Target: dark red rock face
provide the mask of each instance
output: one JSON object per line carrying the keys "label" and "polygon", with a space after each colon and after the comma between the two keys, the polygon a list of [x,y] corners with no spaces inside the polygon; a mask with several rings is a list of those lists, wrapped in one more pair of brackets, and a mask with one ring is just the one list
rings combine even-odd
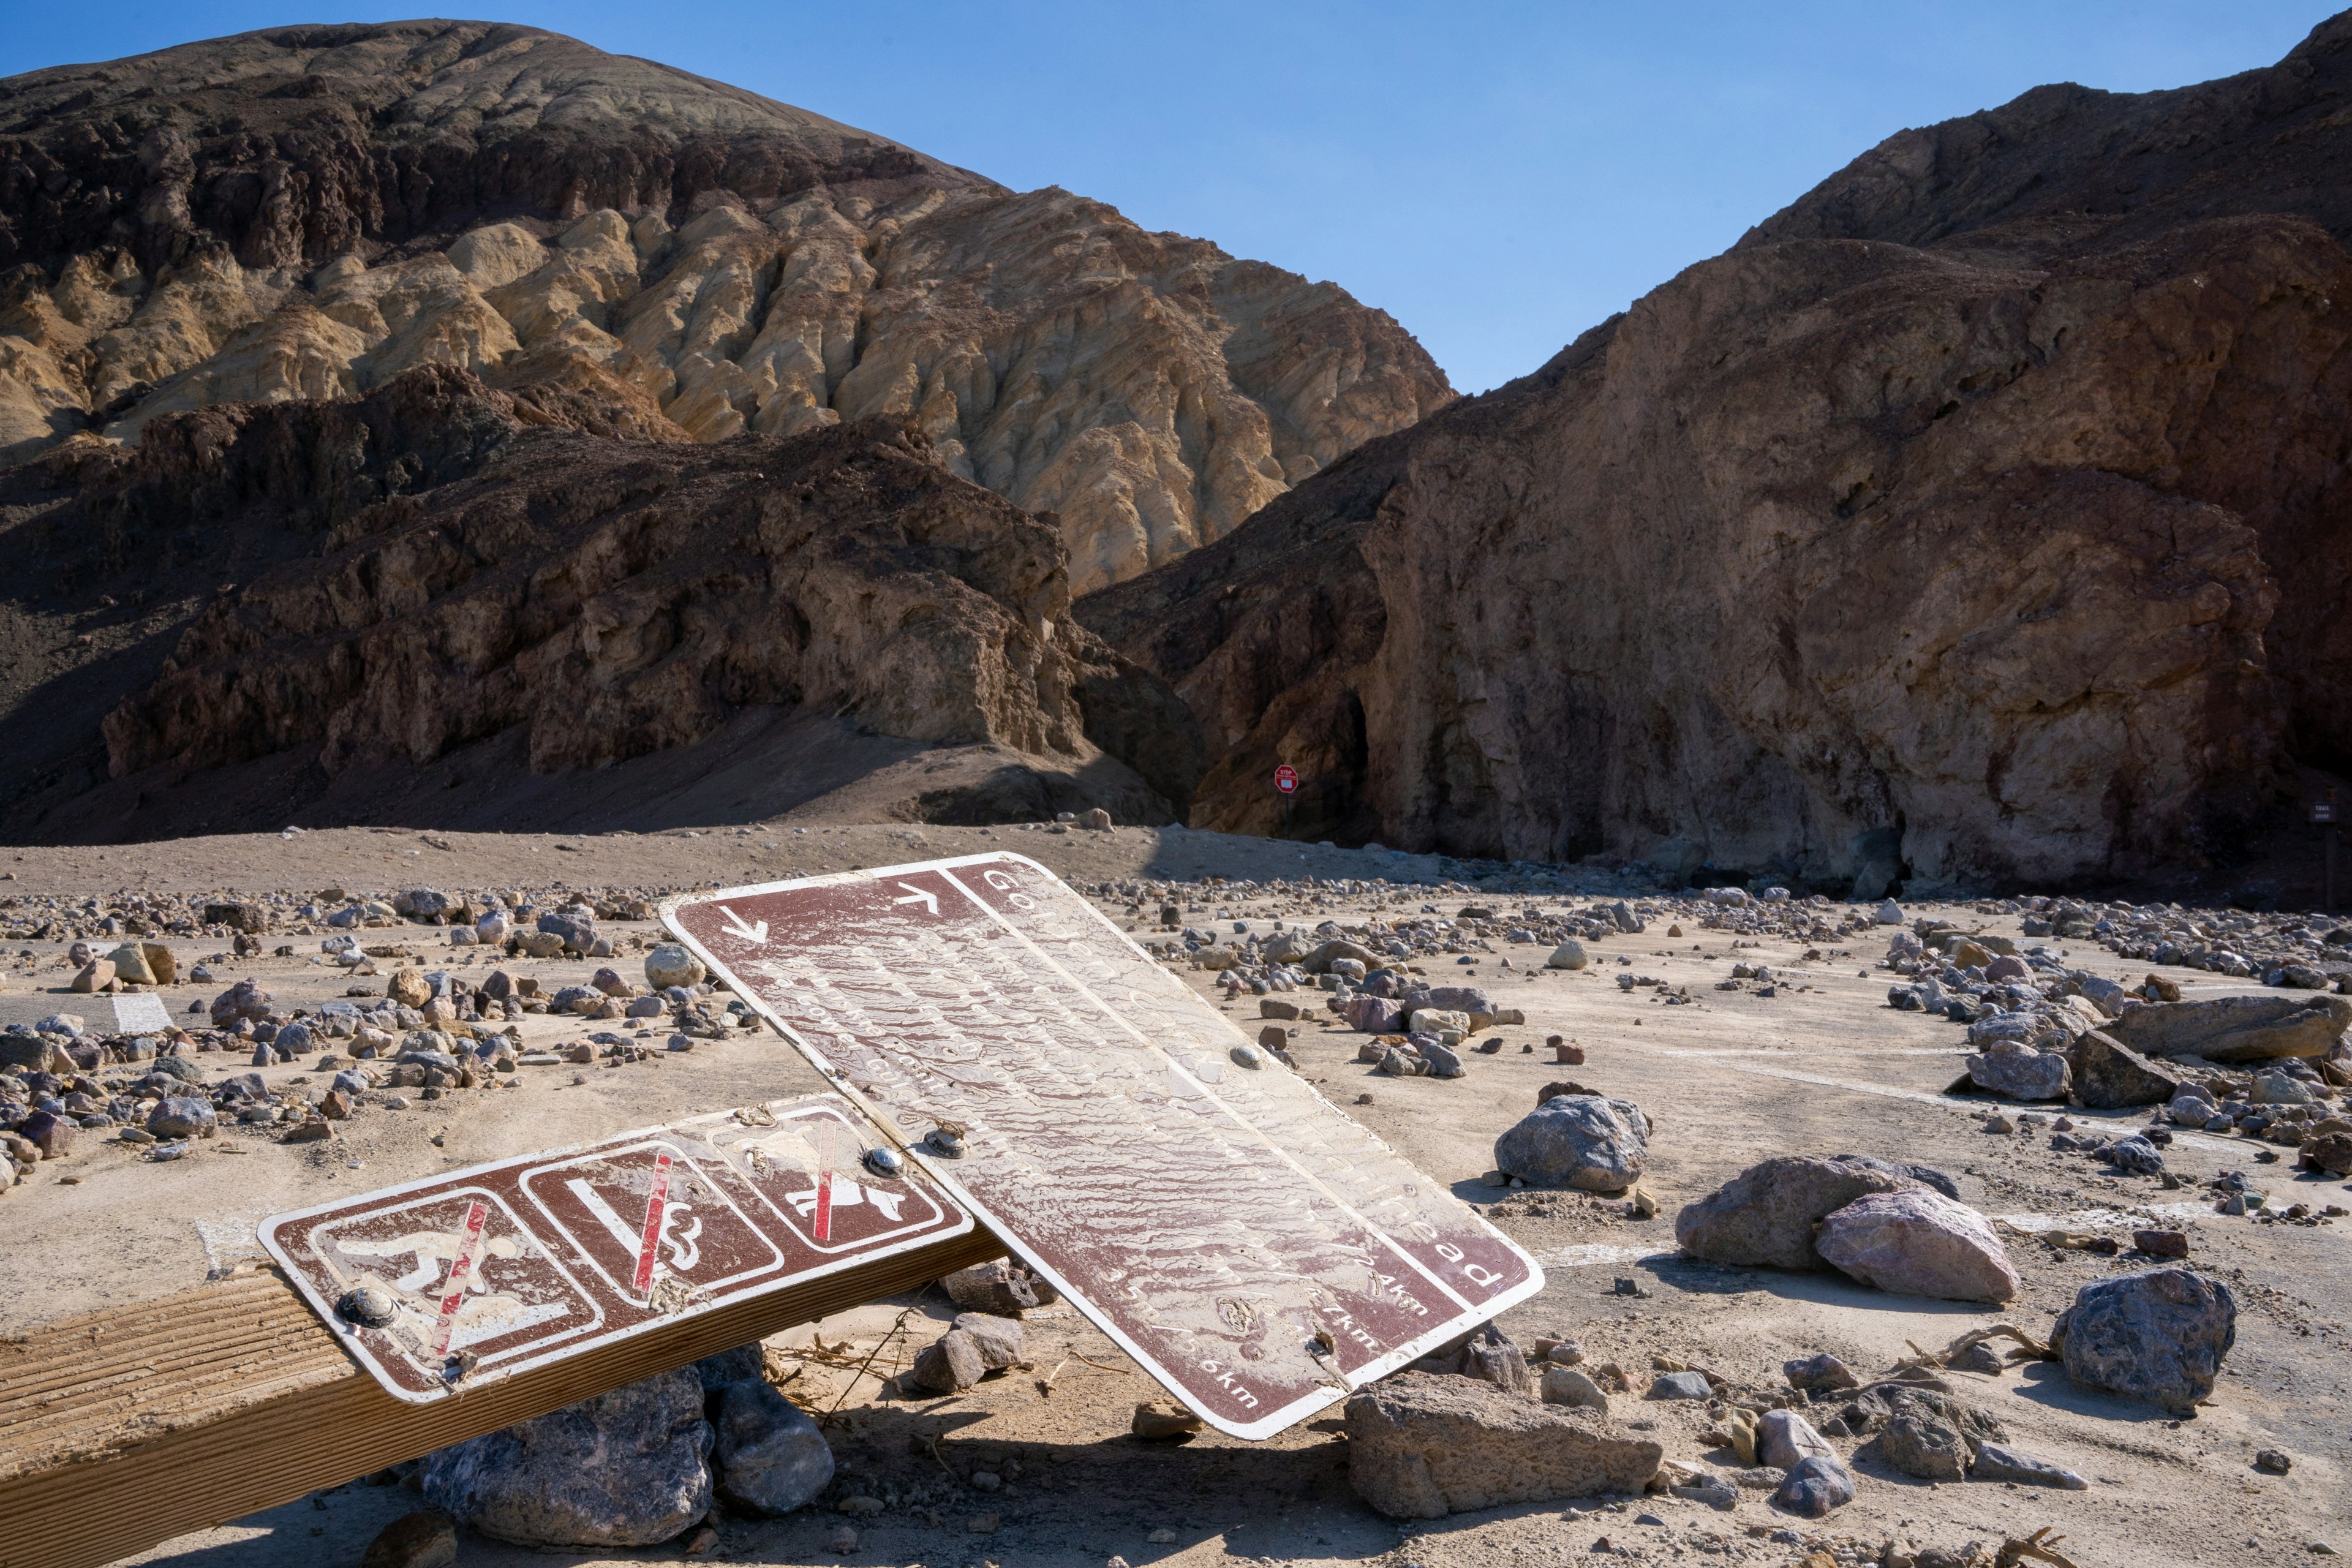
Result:
{"label": "dark red rock face", "polygon": [[1293,832],[1551,860],[1606,851],[1689,872],[1732,867],[1874,891],[1894,881],[2053,882],[2202,862],[2278,795],[2288,763],[2352,760],[2352,538],[2347,476],[2348,135],[2327,118],[2352,80],[2352,22],[2338,18],[2277,68],[2179,92],[2126,97],[2043,89],[2002,110],[1892,140],[1717,258],[1692,268],[1522,380],[1364,447],[1197,554],[1080,601],[1086,624],[1181,690],[1210,745],[1194,822],[1265,832],[1280,821],[1270,771],[1287,760],[1307,776]]}

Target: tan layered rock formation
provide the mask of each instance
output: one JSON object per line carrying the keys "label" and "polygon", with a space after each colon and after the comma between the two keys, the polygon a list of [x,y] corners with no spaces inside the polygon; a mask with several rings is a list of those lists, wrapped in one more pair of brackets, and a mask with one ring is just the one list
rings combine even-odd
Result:
{"label": "tan layered rock formation", "polygon": [[2045,89],[1994,113],[1895,138],[1717,258],[1690,268],[1521,381],[1365,447],[1202,552],[1081,602],[1080,617],[1184,694],[1210,747],[1194,821],[1264,832],[1279,823],[1271,770],[1288,761],[1307,776],[1293,832],[1546,859],[1622,854],[1701,877],[1755,872],[1872,894],[1897,882],[2039,883],[2113,878],[2229,855],[2237,831],[2275,797],[2290,758],[2340,766],[2352,756],[2352,493],[2342,415],[2352,388],[2350,129],[2336,109],[2352,85],[2352,20],[2338,17],[2274,69],[2179,92],[2131,97]]}
{"label": "tan layered rock formation", "polygon": [[[711,445],[621,441],[580,431],[550,406],[488,389],[465,373],[425,366],[356,401],[233,405],[161,420],[135,449],[85,445],[35,466],[74,496],[13,530],[9,553],[114,568],[118,590],[172,576],[170,557],[223,531],[277,540],[274,563],[208,597],[151,673],[105,712],[101,729],[119,814],[136,817],[135,792],[186,794],[220,770],[287,757],[294,798],[253,805],[280,815],[353,773],[421,770],[455,752],[504,738],[514,773],[577,775],[694,744],[751,710],[810,716],[929,748],[984,748],[996,764],[1067,777],[1030,789],[1041,799],[1073,790],[1127,816],[1165,820],[1166,800],[1088,738],[1089,714],[1152,769],[1151,748],[1185,745],[1181,706],[1070,623],[1066,548],[1050,526],[953,474],[919,428],[883,419]],[[813,735],[776,732],[772,770],[792,769]],[[126,826],[85,810],[67,813],[82,830],[120,837]],[[928,814],[952,820],[971,804],[940,798]]]}
{"label": "tan layered rock formation", "polygon": [[1405,426],[1451,399],[1443,374],[1396,322],[1339,291],[1177,236],[1145,233],[1109,207],[1055,189],[1022,194],[790,106],[532,29],[475,22],[278,29],[0,82],[0,459],[28,457],[79,430],[130,443],[161,416],[234,403],[355,397],[420,364],[451,365],[506,389],[563,386],[602,408],[614,433],[708,443],[877,417],[914,421],[953,470],[1060,522],[1080,590],[1122,579],[1211,540],[1365,439]]}

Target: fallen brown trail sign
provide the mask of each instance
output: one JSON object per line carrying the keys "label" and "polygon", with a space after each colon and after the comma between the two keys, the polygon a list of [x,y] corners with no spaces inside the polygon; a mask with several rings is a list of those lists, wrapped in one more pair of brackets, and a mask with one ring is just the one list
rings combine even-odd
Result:
{"label": "fallen brown trail sign", "polygon": [[726,890],[665,904],[665,922],[910,1152],[923,1169],[1208,1423],[1238,1437],[1266,1437],[1537,1292],[1544,1279],[1532,1258],[1268,1057],[1042,866],[1003,853]]}
{"label": "fallen brown trail sign", "polygon": [[187,1531],[236,1520],[774,1333],[877,1299],[919,1288],[949,1272],[1003,1255],[1003,1245],[982,1229],[935,1232],[908,1247],[866,1253],[842,1268],[751,1291],[494,1377],[467,1380],[457,1398],[397,1399],[355,1361],[350,1344],[276,1270],[244,1275],[158,1300],[58,1321],[0,1342],[0,1568],[95,1568]]}
{"label": "fallen brown trail sign", "polygon": [[416,1403],[440,1399],[725,1306],[973,1230],[972,1218],[916,1170],[881,1175],[864,1167],[866,1120],[835,1095],[755,1106],[455,1172],[267,1221],[260,1241],[358,1362],[395,1398]]}

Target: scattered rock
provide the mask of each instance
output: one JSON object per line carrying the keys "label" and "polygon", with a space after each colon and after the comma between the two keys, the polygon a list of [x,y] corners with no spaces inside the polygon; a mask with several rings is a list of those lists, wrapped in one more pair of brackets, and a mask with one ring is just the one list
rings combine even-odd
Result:
{"label": "scattered rock", "polygon": [[2256,1073],[2250,1094],[2252,1103],[2258,1105],[2305,1105],[2315,1103],[2318,1097],[2311,1086],[2280,1069]]}
{"label": "scattered rock", "polygon": [[1535,1397],[1538,1392],[1534,1377],[1521,1348],[1491,1321],[1471,1333],[1454,1360],[1453,1369],[1462,1375],[1477,1378],[1520,1397]]}
{"label": "scattered rock", "polygon": [[1811,1156],[1779,1156],[1749,1168],[1707,1197],[1685,1207],[1676,1217],[1676,1243],[1692,1256],[1720,1264],[1801,1269],[1821,1267],[1823,1261],[1814,1247],[1815,1227],[1829,1215],[1864,1196],[1916,1188],[1916,1182],[1864,1162]]}
{"label": "scattered rock", "polygon": [[1657,1471],[1663,1450],[1655,1441],[1624,1436],[1589,1410],[1533,1403],[1478,1381],[1405,1372],[1356,1392],[1345,1406],[1351,1486],[1367,1503],[1391,1518],[1427,1519],[1504,1503],[1579,1497],[1602,1492],[1639,1493]]}
{"label": "scattered rock", "polygon": [[2051,1462],[2017,1452],[1994,1441],[1979,1442],[1970,1471],[1971,1479],[1987,1482],[2013,1482],[2024,1485],[2038,1485],[2073,1490],[2087,1489],[2088,1483],[2083,1477]]}
{"label": "scattered rock", "polygon": [[1950,1300],[1999,1303],[2013,1298],[2021,1281],[1999,1238],[1982,1215],[1939,1194],[1920,1187],[1910,1191],[1868,1194],[1827,1215],[1821,1226],[1816,1245],[1821,1256],[1852,1278],[1893,1293]]}
{"label": "scattered rock", "polygon": [[2151,1402],[2172,1414],[2188,1415],[2210,1391],[2223,1359],[2234,1342],[2235,1301],[2227,1286],[2180,1268],[2167,1268],[2095,1280],[2081,1288],[2073,1305],[2058,1318],[2052,1333],[2069,1377],[2080,1385]]}
{"label": "scattered rock", "polygon": [[1139,1438],[1153,1441],[1168,1441],[1188,1436],[1202,1430],[1204,1425],[1201,1417],[1190,1410],[1170,1400],[1138,1404],[1130,1424],[1131,1434]]}
{"label": "scattered rock", "polygon": [[70,1154],[79,1131],[78,1125],[68,1117],[44,1110],[32,1113],[16,1130],[17,1136],[34,1145],[42,1159],[47,1161],[62,1160]]}
{"label": "scattered rock", "polygon": [[709,1513],[714,1489],[706,1462],[713,1435],[704,1417],[704,1390],[691,1367],[634,1383],[550,1415],[435,1452],[425,1463],[423,1488],[427,1501],[477,1532],[517,1544],[602,1547],[651,1545],[678,1534]]}
{"label": "scattered rock", "polygon": [[1625,1191],[1638,1180],[1643,1168],[1651,1121],[1633,1101],[1597,1096],[1562,1096],[1538,1108],[1505,1132],[1495,1143],[1496,1167],[1532,1184],[1614,1194]]}
{"label": "scattered rock", "polygon": [[1010,1317],[1059,1300],[1058,1295],[1049,1284],[1010,1258],[999,1258],[957,1271],[942,1279],[940,1284],[960,1309]]}
{"label": "scattered rock", "polygon": [[217,1126],[217,1118],[211,1101],[192,1096],[171,1096],[161,1100],[148,1117],[144,1130],[159,1139],[179,1139],[212,1136]]}
{"label": "scattered rock", "polygon": [[2322,996],[2232,996],[2191,1002],[2153,1003],[2130,1010],[2114,1020],[2105,1031],[2121,1044],[2151,1058],[2197,1058],[2225,1064],[2286,1058],[2314,1058],[2326,1055],[2343,1037],[2352,1019],[2352,997]]}
{"label": "scattered rock", "polygon": [[699,984],[707,977],[707,971],[698,959],[680,943],[662,943],[649,950],[646,955],[643,967],[647,984],[657,992],[675,986],[688,987]]}
{"label": "scattered rock", "polygon": [[414,966],[404,966],[394,971],[387,984],[386,994],[394,1003],[412,1007],[423,1007],[433,996],[432,989],[422,970]]}
{"label": "scattered rock", "polygon": [[1737,1507],[1739,1496],[1738,1488],[1731,1481],[1711,1471],[1697,1468],[1696,1473],[1669,1488],[1670,1494],[1680,1500],[1702,1503],[1720,1510],[1728,1510]]}
{"label": "scattered rock", "polygon": [[2134,1134],[2104,1146],[2097,1151],[2097,1157],[2119,1172],[2129,1174],[2158,1175],[2164,1170],[2164,1156],[2152,1142],[2143,1135]]}
{"label": "scattered rock", "polygon": [[457,1552],[455,1524],[449,1516],[436,1510],[424,1509],[404,1514],[383,1528],[365,1548],[360,1568],[453,1568]]}
{"label": "scattered rock", "polygon": [[953,1320],[952,1328],[964,1333],[971,1342],[986,1369],[993,1371],[1013,1366],[1024,1361],[1024,1326],[1018,1320],[979,1312],[962,1312]]}
{"label": "scattered rock", "polygon": [[2352,1134],[2338,1131],[2323,1134],[2303,1144],[2299,1163],[2302,1168],[2340,1176],[2352,1174]]}
{"label": "scattered rock", "polygon": [[1843,1462],[1833,1456],[1811,1456],[1794,1465],[1770,1500],[1776,1506],[1801,1517],[1820,1518],[1853,1500],[1855,1491],[1854,1480]]}
{"label": "scattered rock", "polygon": [[1822,1393],[1859,1387],[1860,1380],[1843,1362],[1832,1354],[1822,1352],[1808,1358],[1789,1361],[1783,1364],[1784,1377],[1792,1387],[1810,1393]]}
{"label": "scattered rock", "polygon": [[1945,1364],[1948,1369],[1993,1376],[1997,1376],[2008,1370],[2008,1364],[1988,1342],[1978,1342],[1954,1355],[1948,1356]]}
{"label": "scattered rock", "polygon": [[1759,1459],[1767,1466],[1792,1471],[1801,1460],[1812,1457],[1838,1458],[1836,1452],[1802,1415],[1793,1411],[1782,1409],[1765,1412],[1757,1422],[1756,1447]]}
{"label": "scattered rock", "polygon": [[711,1456],[718,1494],[737,1510],[761,1517],[790,1512],[814,1500],[833,1479],[835,1460],[815,1421],[756,1374],[724,1384],[709,1401],[714,1438]]}
{"label": "scattered rock", "polygon": [[1976,1086],[2014,1099],[2030,1101],[2064,1100],[2072,1088],[2069,1060],[2063,1053],[2040,1051],[2018,1040],[1995,1039],[1981,1053],[1966,1058],[1967,1075]]}
{"label": "scattered rock", "polygon": [[1678,1400],[1692,1399],[1704,1400],[1713,1396],[1713,1390],[1703,1374],[1694,1371],[1663,1373],[1652,1381],[1645,1396],[1652,1400]]}
{"label": "scattered rock", "polygon": [[1592,1409],[1606,1416],[1610,1409],[1608,1396],[1592,1379],[1572,1366],[1548,1363],[1542,1370],[1540,1388],[1542,1400],[1549,1404]]}
{"label": "scattered rock", "polygon": [[919,1352],[907,1378],[916,1386],[936,1394],[955,1394],[978,1383],[988,1368],[972,1337],[957,1329],[952,1329]]}
{"label": "scattered rock", "polygon": [[1580,941],[1572,938],[1562,941],[1547,959],[1547,967],[1566,970],[1582,970],[1588,966],[1589,959],[1585,947]]}
{"label": "scattered rock", "polygon": [[1905,1414],[1887,1421],[1878,1437],[1881,1455],[1893,1467],[1914,1478],[1934,1481],[1958,1481],[1965,1478],[1969,1458],[1966,1440],[1957,1429],[1930,1416]]}

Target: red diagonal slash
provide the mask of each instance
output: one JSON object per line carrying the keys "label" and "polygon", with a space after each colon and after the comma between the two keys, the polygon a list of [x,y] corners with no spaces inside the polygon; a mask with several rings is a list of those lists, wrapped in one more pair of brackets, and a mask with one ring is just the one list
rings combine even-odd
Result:
{"label": "red diagonal slash", "polygon": [[641,1296],[650,1296],[659,1245],[662,1237],[672,1155],[666,1152],[656,1155],[652,1185],[633,1283],[635,1291]]}
{"label": "red diagonal slash", "polygon": [[474,1272],[482,1243],[488,1210],[488,1205],[478,1200],[470,1203],[458,1250],[451,1264],[445,1297],[440,1303],[434,1342],[436,1355],[446,1355],[468,1279]]}
{"label": "red diagonal slash", "polygon": [[814,1225],[814,1238],[821,1241],[829,1239],[833,1176],[831,1172],[821,1170],[818,1174],[816,1187],[817,1199]]}

